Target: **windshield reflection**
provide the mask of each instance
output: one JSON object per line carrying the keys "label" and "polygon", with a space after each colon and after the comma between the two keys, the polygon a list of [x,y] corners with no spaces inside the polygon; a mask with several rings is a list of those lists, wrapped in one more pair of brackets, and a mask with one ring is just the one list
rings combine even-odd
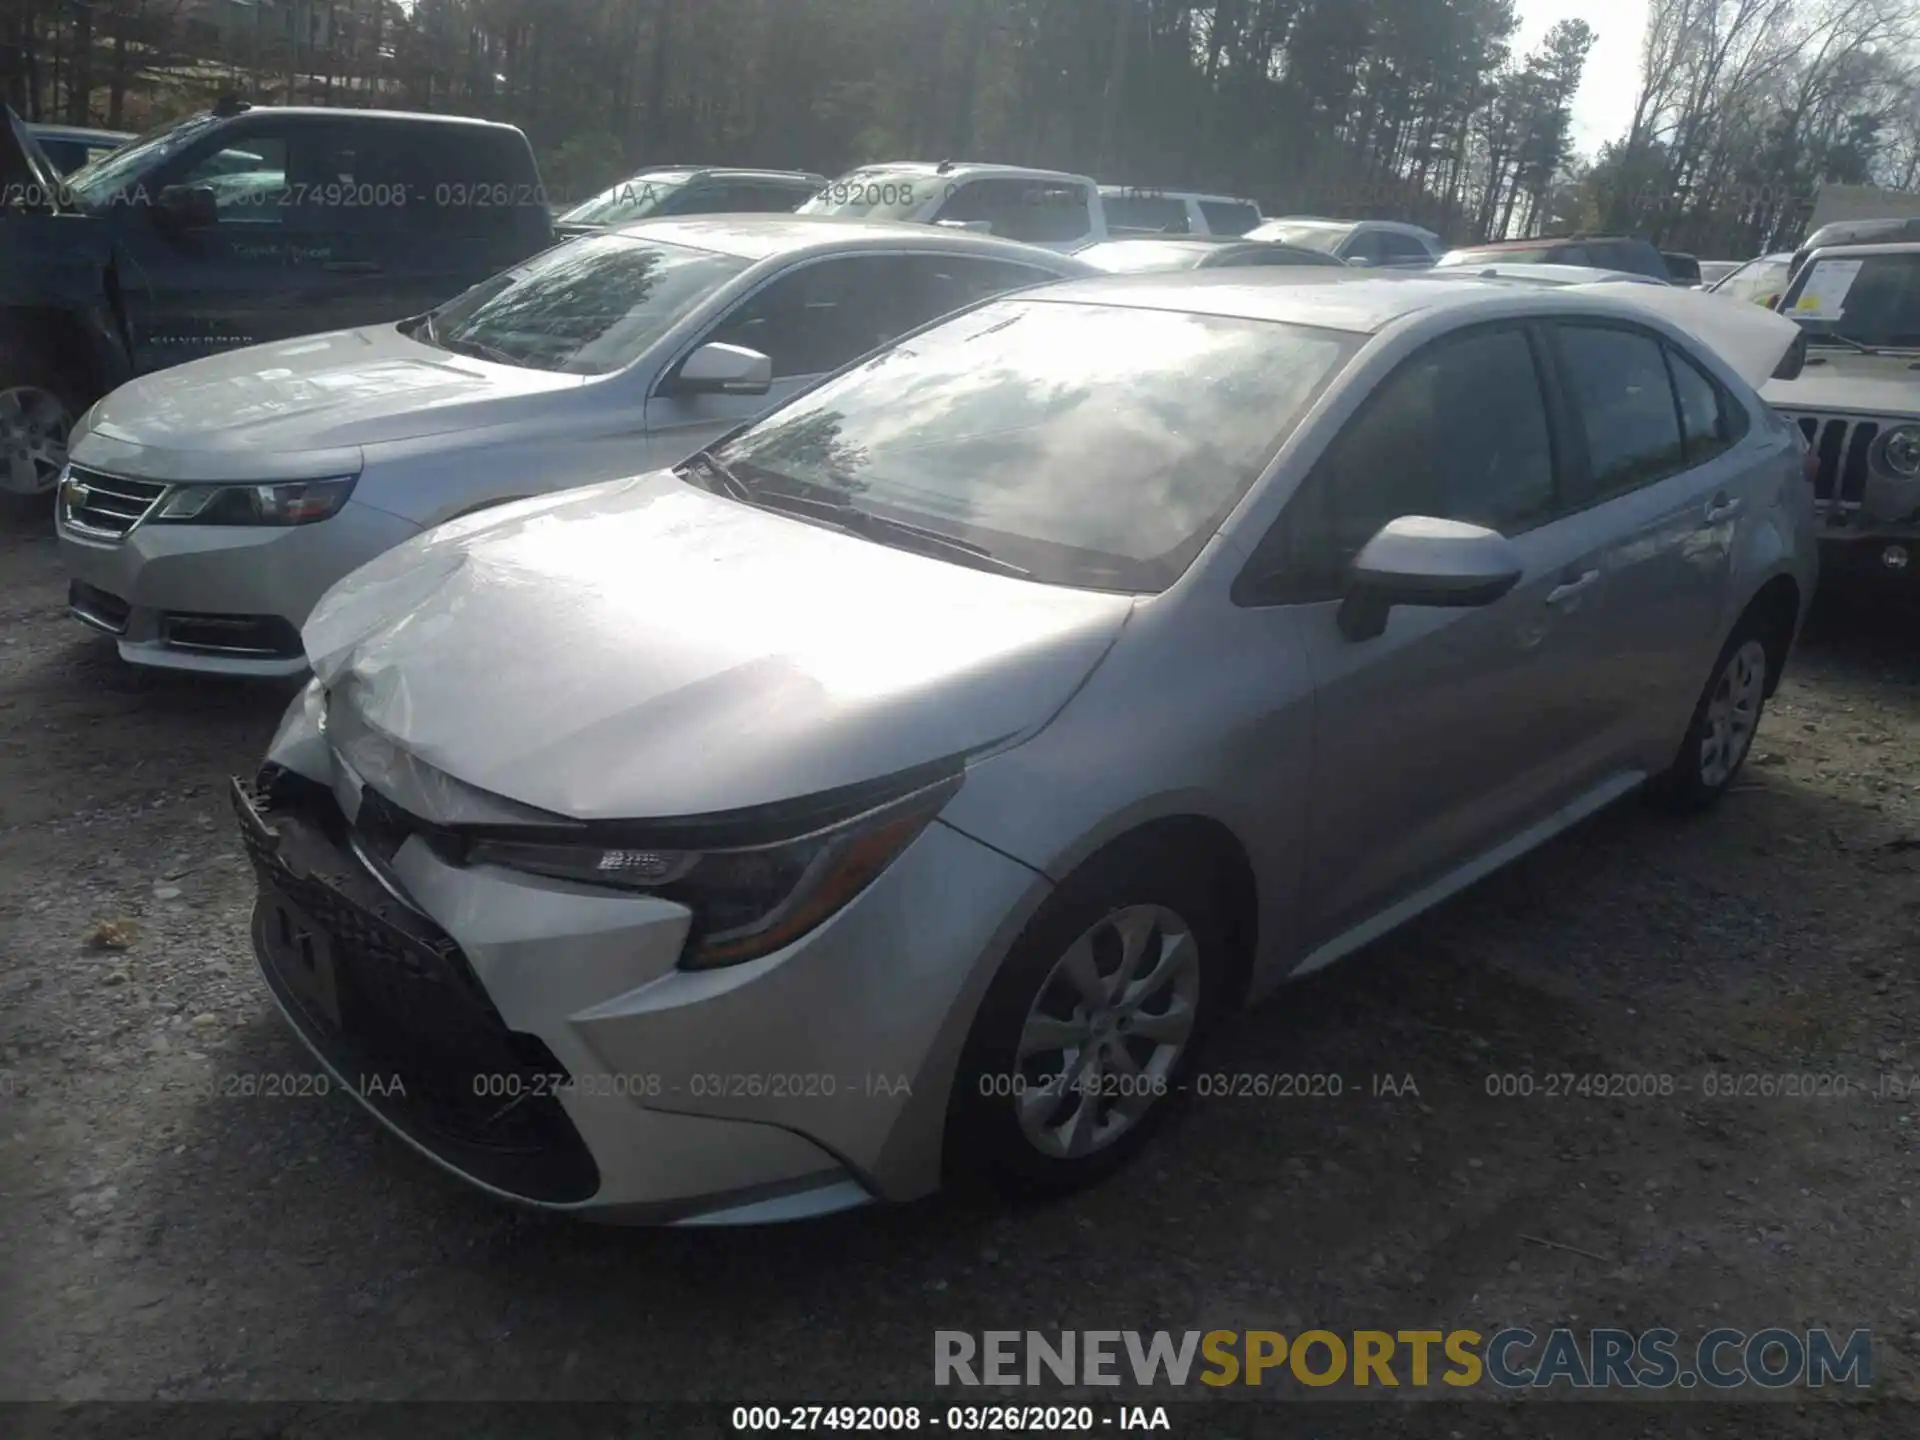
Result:
{"label": "windshield reflection", "polygon": [[616,224],[646,218],[659,212],[670,198],[685,188],[686,176],[678,174],[636,177],[623,181],[562,215],[562,222],[601,224]]}
{"label": "windshield reflection", "polygon": [[483,283],[435,311],[414,337],[424,342],[510,364],[574,374],[605,374],[631,364],[708,294],[747,267],[743,259],[673,244],[632,239],[621,235],[595,235],[553,248],[514,270]]}
{"label": "windshield reflection", "polygon": [[1126,240],[1097,244],[1079,252],[1076,258],[1113,273],[1135,273],[1169,269],[1198,268],[1205,255],[1204,248],[1182,243]]}
{"label": "windshield reflection", "polygon": [[84,208],[98,209],[117,203],[134,203],[142,199],[150,201],[154,196],[137,196],[138,175],[195,142],[206,131],[220,122],[214,115],[204,113],[183,118],[109,152],[72,173],[66,180],[66,187]]}
{"label": "windshield reflection", "polygon": [[752,483],[802,488],[968,542],[1051,583],[1142,593],[1161,590],[1178,578],[1254,481],[1311,401],[1358,347],[1354,336],[1288,325],[1111,306],[1008,300],[966,313],[827,383],[715,451],[718,461]]}

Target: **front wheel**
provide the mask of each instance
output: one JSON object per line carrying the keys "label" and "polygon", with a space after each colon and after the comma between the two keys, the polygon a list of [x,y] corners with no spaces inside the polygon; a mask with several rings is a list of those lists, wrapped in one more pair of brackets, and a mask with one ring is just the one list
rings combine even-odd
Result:
{"label": "front wheel", "polygon": [[1748,757],[1764,707],[1773,660],[1763,625],[1749,617],[1735,630],[1717,660],[1673,766],[1654,782],[1654,796],[1679,809],[1703,809],[1726,791]]}
{"label": "front wheel", "polygon": [[1097,862],[1062,885],[1029,925],[990,988],[964,1050],[949,1116],[948,1169],[986,1177],[1017,1193],[1058,1193],[1092,1184],[1118,1168],[1145,1143],[1177,1102],[1220,1005],[1231,940],[1216,887],[1202,869],[1171,850],[1144,847]]}
{"label": "front wheel", "polygon": [[40,364],[0,358],[0,495],[14,508],[33,506],[52,495],[67,459],[67,442],[79,412],[67,381]]}

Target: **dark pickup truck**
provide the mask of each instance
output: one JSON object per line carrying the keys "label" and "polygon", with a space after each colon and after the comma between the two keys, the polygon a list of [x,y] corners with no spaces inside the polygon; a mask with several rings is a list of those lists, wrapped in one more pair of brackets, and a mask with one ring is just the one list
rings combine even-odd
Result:
{"label": "dark pickup truck", "polygon": [[0,499],[52,493],[71,426],[94,400],[135,376],[235,347],[417,315],[555,243],[556,235],[528,140],[513,126],[459,117],[314,107],[259,107],[227,102],[156,130],[64,178],[9,108],[0,127]]}

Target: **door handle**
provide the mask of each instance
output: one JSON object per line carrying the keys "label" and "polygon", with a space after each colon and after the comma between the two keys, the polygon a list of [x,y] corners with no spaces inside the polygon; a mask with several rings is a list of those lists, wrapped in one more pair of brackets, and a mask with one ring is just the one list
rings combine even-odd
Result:
{"label": "door handle", "polygon": [[360,274],[367,275],[383,273],[383,267],[375,261],[335,261],[324,263],[323,268],[325,272],[339,274]]}
{"label": "door handle", "polygon": [[1723,492],[1715,496],[1705,512],[1705,524],[1714,525],[1738,515],[1743,507],[1743,500],[1736,498],[1730,498]]}
{"label": "door handle", "polygon": [[1565,602],[1585,591],[1599,581],[1600,571],[1596,568],[1586,571],[1575,578],[1565,581],[1550,591],[1546,597],[1546,604],[1557,605]]}

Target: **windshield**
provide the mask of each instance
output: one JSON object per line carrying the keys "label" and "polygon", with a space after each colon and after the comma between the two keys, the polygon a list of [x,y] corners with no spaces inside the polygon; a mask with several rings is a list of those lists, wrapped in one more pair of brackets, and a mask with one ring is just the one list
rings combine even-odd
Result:
{"label": "windshield", "polygon": [[80,168],[67,178],[67,187],[82,208],[97,209],[116,203],[135,203],[143,198],[138,193],[140,176],[201,138],[211,128],[221,123],[217,117],[204,113],[183,118],[132,141]]}
{"label": "windshield", "polygon": [[1851,342],[1872,347],[1920,347],[1920,251],[1853,258],[1829,257],[1815,259],[1797,276],[1780,309],[1802,325],[1811,344],[1844,345]]}
{"label": "windshield", "polygon": [[1534,264],[1555,263],[1557,257],[1565,252],[1550,247],[1503,247],[1499,249],[1461,250],[1448,253],[1437,262],[1437,267],[1451,267],[1465,265]]}
{"label": "windshield", "polygon": [[955,187],[946,178],[919,172],[874,167],[854,171],[835,179],[798,207],[797,214],[902,220],[910,219],[929,201],[952,193]]}
{"label": "windshield", "polygon": [[414,338],[454,351],[530,368],[577,374],[604,374],[622,368],[640,356],[709,293],[748,267],[739,257],[617,235],[594,235],[544,251],[520,267],[482,283],[433,312]]}
{"label": "windshield", "polygon": [[1259,227],[1256,238],[1297,245],[1331,254],[1336,252],[1349,233],[1346,227],[1305,224],[1270,223]]}
{"label": "windshield", "polygon": [[1177,579],[1258,476],[1314,398],[1357,349],[1362,337],[1283,324],[1124,307],[1001,299],[940,324],[806,394],[715,451],[718,461],[750,484],[797,486],[982,548],[1043,582],[1136,593],[1160,591]]}
{"label": "windshield", "polygon": [[1182,268],[1198,268],[1209,248],[1188,243],[1124,241],[1099,243],[1079,251],[1075,257],[1109,272],[1124,273]]}
{"label": "windshield", "polygon": [[669,198],[684,188],[691,176],[689,172],[664,172],[637,176],[623,181],[560,216],[562,222],[614,224],[645,218],[658,212]]}
{"label": "windshield", "polygon": [[1753,303],[1768,304],[1784,287],[1789,276],[1790,258],[1785,256],[1756,259],[1738,267],[1712,288],[1714,293]]}

